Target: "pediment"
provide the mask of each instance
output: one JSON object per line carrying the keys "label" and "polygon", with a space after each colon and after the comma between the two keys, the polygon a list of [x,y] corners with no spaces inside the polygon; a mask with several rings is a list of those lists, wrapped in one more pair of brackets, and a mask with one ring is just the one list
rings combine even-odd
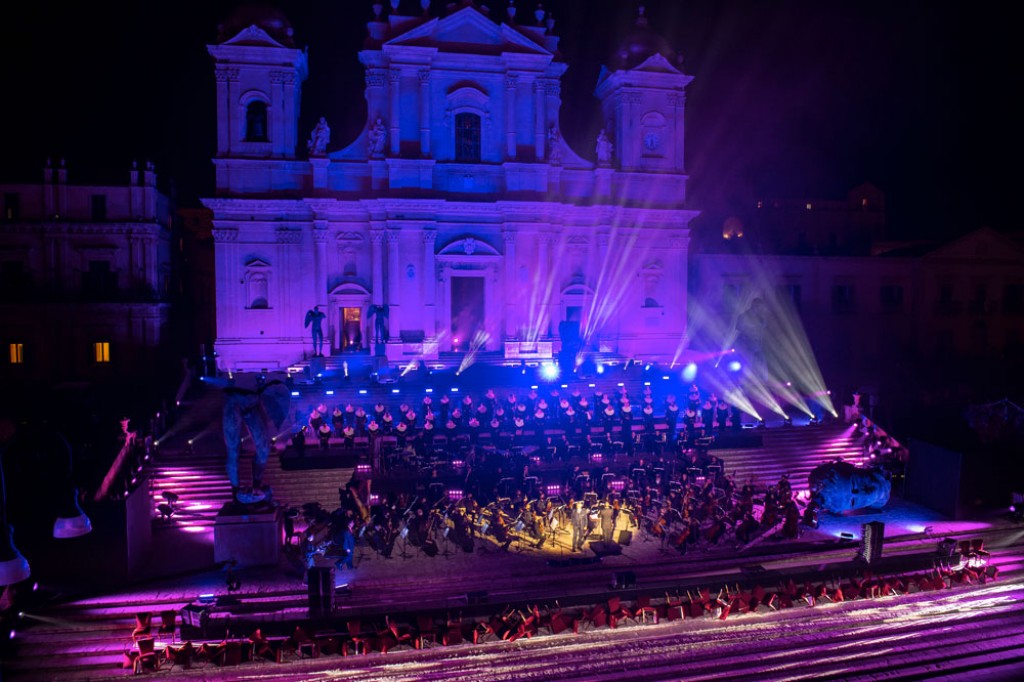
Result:
{"label": "pediment", "polygon": [[250,25],[231,38],[223,42],[222,45],[260,45],[286,48],[286,46],[273,39],[266,31],[255,25]]}
{"label": "pediment", "polygon": [[498,25],[475,8],[467,6],[449,16],[433,19],[387,41],[387,46],[403,46],[432,47],[443,50],[466,52],[474,48],[483,52],[497,54],[504,52],[529,53],[551,55],[550,51],[505,24]]}
{"label": "pediment", "polygon": [[678,69],[667,60],[664,56],[659,53],[655,53],[637,66],[630,70],[634,72],[638,71],[659,73],[682,74]]}
{"label": "pediment", "polygon": [[933,260],[937,259],[974,260],[1024,261],[1024,249],[1014,242],[991,228],[983,227],[938,248],[925,255],[926,259]]}
{"label": "pediment", "polygon": [[257,257],[258,258],[253,258],[245,262],[245,268],[270,268],[271,264],[262,259]]}
{"label": "pediment", "polygon": [[460,237],[450,242],[438,252],[438,256],[457,256],[461,257],[470,256],[500,256],[496,249],[487,243],[472,236]]}

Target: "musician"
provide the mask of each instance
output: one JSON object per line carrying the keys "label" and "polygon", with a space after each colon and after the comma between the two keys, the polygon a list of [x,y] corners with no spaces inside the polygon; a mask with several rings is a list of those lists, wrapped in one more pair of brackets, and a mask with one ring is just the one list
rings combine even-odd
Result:
{"label": "musician", "polygon": [[611,505],[606,503],[602,504],[598,514],[604,542],[609,543],[613,541],[613,535],[615,524],[615,520],[614,511]]}
{"label": "musician", "polygon": [[329,446],[329,440],[331,436],[331,430],[326,422],[322,422],[317,433],[320,443],[320,448],[326,450]]}
{"label": "musician", "polygon": [[336,406],[332,414],[332,421],[333,429],[336,433],[340,433],[343,429],[345,424],[344,421],[344,415],[340,408]]}
{"label": "musician", "polygon": [[353,562],[355,547],[355,535],[354,533],[355,521],[350,519],[346,524],[342,536],[340,546],[345,555],[334,564],[339,570],[347,568],[351,570],[354,566]]}
{"label": "musician", "polygon": [[576,552],[581,550],[588,534],[587,528],[588,522],[588,514],[583,505],[583,501],[576,501],[572,507],[571,521],[572,529],[572,551]]}
{"label": "musician", "polygon": [[736,528],[736,532],[737,540],[744,545],[750,542],[759,525],[752,512],[746,512]]}
{"label": "musician", "polygon": [[314,408],[309,417],[309,425],[312,433],[318,434],[321,426],[325,423],[322,414],[318,409]]}

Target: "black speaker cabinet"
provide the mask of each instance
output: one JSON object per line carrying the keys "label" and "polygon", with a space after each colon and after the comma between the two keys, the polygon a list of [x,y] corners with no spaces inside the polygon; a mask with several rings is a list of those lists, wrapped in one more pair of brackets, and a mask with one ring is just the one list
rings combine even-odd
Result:
{"label": "black speaker cabinet", "polygon": [[628,546],[631,542],[633,534],[631,530],[621,530],[616,541],[619,545],[623,545]]}
{"label": "black speaker cabinet", "polygon": [[309,611],[311,616],[319,616],[331,614],[334,608],[335,591],[334,586],[336,569],[332,567],[314,567],[309,569],[308,578],[308,589]]}

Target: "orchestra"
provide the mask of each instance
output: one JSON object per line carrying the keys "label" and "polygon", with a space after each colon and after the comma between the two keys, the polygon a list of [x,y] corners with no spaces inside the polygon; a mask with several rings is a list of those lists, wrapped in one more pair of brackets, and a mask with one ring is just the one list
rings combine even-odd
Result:
{"label": "orchestra", "polygon": [[364,548],[386,559],[511,550],[584,551],[588,542],[615,543],[621,531],[637,529],[641,541],[657,543],[663,551],[681,553],[725,542],[747,545],[760,534],[777,531],[784,537],[798,537],[801,516],[787,476],[772,486],[761,486],[750,480],[739,486],[710,447],[715,435],[734,425],[732,408],[713,394],[704,399],[694,385],[682,406],[669,394],[657,419],[649,386],[633,405],[624,387],[609,395],[597,389],[591,402],[578,391],[541,397],[535,392],[499,400],[491,390],[476,401],[468,394],[455,401],[443,394],[437,402],[425,397],[420,413],[403,403],[393,417],[389,407],[379,401],[370,412],[348,403],[343,410],[320,405],[311,412],[307,429],[322,441],[338,436],[348,448],[356,435],[369,435],[373,445],[372,470],[382,473],[427,473],[415,491],[386,490],[370,498],[367,487],[355,481],[339,491],[341,505],[333,514],[307,509],[303,548],[309,565],[319,557],[338,559],[338,565],[352,566],[353,549],[345,546],[345,530],[351,527],[357,552]]}

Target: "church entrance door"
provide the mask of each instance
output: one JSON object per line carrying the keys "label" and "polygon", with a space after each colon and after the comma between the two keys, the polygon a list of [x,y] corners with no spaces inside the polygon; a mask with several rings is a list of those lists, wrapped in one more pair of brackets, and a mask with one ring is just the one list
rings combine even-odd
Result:
{"label": "church entrance door", "polygon": [[467,352],[471,350],[486,350],[485,321],[485,282],[483,276],[452,276],[450,298],[451,304],[451,315],[450,326],[453,352]]}
{"label": "church entrance door", "polygon": [[361,329],[362,323],[362,311],[360,307],[343,307],[341,310],[341,352],[349,352],[361,350],[363,346],[362,333]]}

